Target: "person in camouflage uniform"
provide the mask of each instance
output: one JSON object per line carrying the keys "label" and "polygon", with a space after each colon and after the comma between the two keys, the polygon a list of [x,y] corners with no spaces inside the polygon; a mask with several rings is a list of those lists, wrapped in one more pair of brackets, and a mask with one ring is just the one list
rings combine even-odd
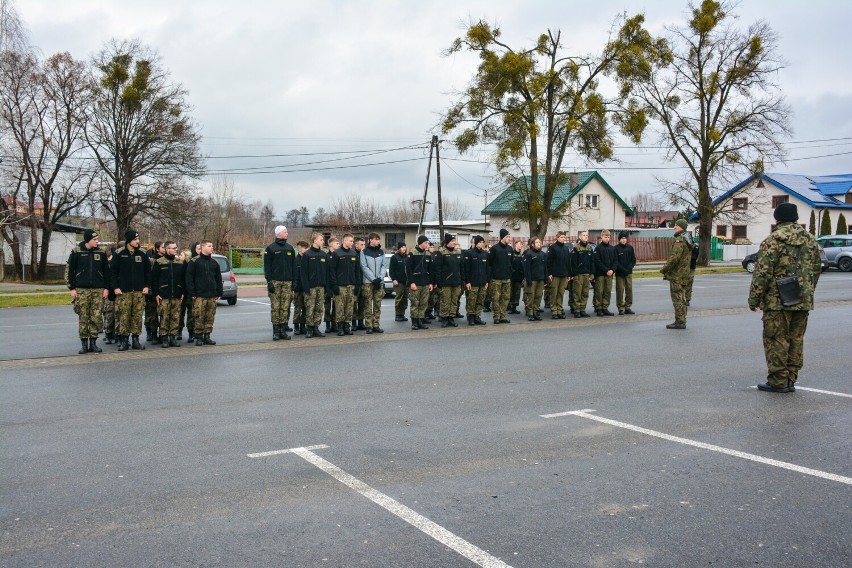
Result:
{"label": "person in camouflage uniform", "polygon": [[508,230],[501,228],[499,234],[500,241],[489,249],[488,262],[490,279],[489,286],[491,294],[494,324],[507,324],[512,323],[507,318],[507,310],[511,293],[511,282],[513,263],[515,253]]}
{"label": "person in camouflage uniform", "polygon": [[524,294],[525,312],[529,321],[542,321],[538,311],[541,301],[545,282],[548,280],[548,270],[547,255],[542,249],[541,238],[535,237],[529,240],[528,247],[522,258],[522,265],[524,272],[525,289]]}
{"label": "person in camouflage uniform", "polygon": [[687,306],[685,292],[690,276],[691,247],[683,237],[688,225],[686,219],[678,219],[675,224],[674,231],[674,242],[669,258],[660,271],[664,279],[669,281],[671,297],[675,314],[675,321],[667,325],[666,329],[686,329]]}
{"label": "person in camouflage uniform", "polygon": [[475,235],[472,240],[473,245],[462,255],[462,275],[465,289],[466,301],[466,312],[469,326],[478,325],[486,325],[481,318],[489,283],[488,255],[485,249],[484,238],[480,235]]}
{"label": "person in camouflage uniform", "polygon": [[395,321],[400,322],[409,321],[405,316],[406,309],[408,302],[408,288],[406,285],[406,269],[407,247],[405,242],[399,242],[397,245],[397,252],[391,256],[389,263],[389,276],[393,283],[395,298]]}
{"label": "person in camouflage uniform", "polygon": [[381,312],[381,304],[384,297],[384,277],[387,266],[385,253],[381,246],[381,239],[378,233],[369,233],[368,238],[369,244],[360,253],[360,260],[362,279],[361,294],[360,298],[364,311],[366,334],[385,332],[380,326]]}
{"label": "person in camouflage uniform", "polygon": [[193,298],[193,307],[195,346],[210,345],[217,345],[211,336],[215,318],[217,303],[223,292],[223,286],[220,265],[212,256],[214,250],[213,243],[205,239],[201,244],[201,253],[191,260],[186,267],[186,294]]}
{"label": "person in camouflage uniform", "polygon": [[[149,288],[149,292],[145,297],[144,325],[146,332],[146,341],[151,342],[158,343],[160,339],[159,334],[159,307],[156,300],[154,291]],[[162,257],[165,253],[164,245],[164,241],[158,241],[154,243],[154,247],[148,251],[148,255],[152,269],[157,259]]]}
{"label": "person in camouflage uniform", "polygon": [[440,299],[440,315],[441,327],[457,327],[455,319],[459,299],[462,287],[462,252],[457,243],[455,236],[450,233],[444,233],[443,244],[439,249],[434,258],[433,284],[439,289]]}
{"label": "person in camouflage uniform", "polygon": [[[798,224],[798,213],[795,204],[783,203],[775,209],[774,216],[778,224],[770,235],[761,243],[750,288],[748,303],[751,311],[762,310],[764,352],[768,369],[767,382],[757,386],[762,391],[778,393],[794,392],[799,370],[803,367],[803,342],[810,310],[812,310],[814,293],[820,273],[821,265],[818,246],[814,237]],[[798,275],[802,301],[798,305],[786,306],[782,304],[775,278]]]}
{"label": "person in camouflage uniform", "polygon": [[293,246],[287,242],[288,230],[286,226],[279,225],[274,228],[275,241],[264,249],[264,270],[271,310],[272,337],[274,341],[291,339],[287,332],[292,330],[288,325],[291,305],[296,276],[296,252]]}
{"label": "person in camouflage uniform", "polygon": [[178,254],[178,248],[176,243],[172,241],[166,241],[163,246],[164,254],[158,257],[154,262],[151,274],[151,287],[150,295],[154,296],[157,305],[159,309],[159,317],[158,321],[161,347],[166,348],[179,346],[176,338],[179,328],[181,306],[185,293],[185,279],[186,263]]}
{"label": "person in camouflage uniform", "polygon": [[[321,233],[312,233],[312,246],[303,253],[300,258],[299,272],[301,281],[301,286],[304,297],[306,317],[306,338],[325,337],[318,327],[323,318],[323,310],[326,294],[329,288],[328,274],[329,270],[329,253],[322,249],[324,237]],[[326,317],[330,317],[327,313]]]}
{"label": "person in camouflage uniform", "polygon": [[577,241],[570,255],[570,273],[572,281],[571,288],[573,292],[573,299],[569,294],[569,301],[575,318],[590,317],[586,312],[588,301],[590,285],[594,283],[594,266],[593,247],[588,243],[588,231],[581,231]]}
{"label": "person in camouflage uniform", "polygon": [[427,329],[425,314],[429,299],[429,294],[433,288],[431,272],[432,272],[432,257],[428,238],[424,234],[417,237],[417,245],[408,253],[406,267],[407,285],[409,289],[409,295],[412,330]]}
{"label": "person in camouflage uniform", "polygon": [[99,353],[103,351],[96,343],[100,330],[103,304],[108,295],[110,273],[106,254],[98,248],[98,233],[88,228],[84,233],[83,240],[70,255],[66,267],[66,281],[75,306],[75,311],[80,316],[78,329],[82,347],[78,353]]}
{"label": "person in camouflage uniform", "polygon": [[139,234],[131,228],[125,232],[125,246],[114,253],[110,266],[111,274],[111,285],[116,296],[116,320],[119,339],[119,351],[124,351],[130,348],[144,350],[145,346],[140,344],[139,339],[142,329],[144,298],[147,293],[151,267],[150,260],[140,248]]}
{"label": "person in camouflage uniform", "polygon": [[360,292],[362,278],[358,254],[354,248],[354,236],[346,233],[342,238],[342,246],[334,251],[330,256],[329,273],[329,283],[334,299],[338,336],[353,335],[354,331],[351,325],[356,299]]}
{"label": "person in camouflage uniform", "polygon": [[301,258],[310,246],[306,241],[298,241],[296,247],[298,254],[296,260],[296,278],[293,289],[293,321],[294,335],[303,335],[307,333],[306,328],[306,319],[305,296],[301,281]]}
{"label": "person in camouflage uniform", "polygon": [[[366,305],[362,298],[362,293],[365,289],[365,286],[356,286],[353,308],[353,318],[351,322],[351,330],[365,331],[369,328],[365,325],[366,311]],[[361,264],[361,257],[366,246],[366,242],[364,238],[360,237],[355,237],[354,242],[353,249],[358,257],[359,268]]]}

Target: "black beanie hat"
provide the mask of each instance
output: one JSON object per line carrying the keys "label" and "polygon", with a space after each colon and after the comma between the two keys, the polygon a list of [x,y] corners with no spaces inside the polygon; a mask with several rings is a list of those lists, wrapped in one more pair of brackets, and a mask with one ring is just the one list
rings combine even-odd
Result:
{"label": "black beanie hat", "polygon": [[779,223],[790,222],[796,222],[799,218],[796,204],[788,203],[783,203],[777,207],[774,212],[774,217]]}
{"label": "black beanie hat", "polygon": [[99,237],[98,233],[92,229],[88,229],[84,231],[83,238],[83,243],[87,243],[93,239]]}
{"label": "black beanie hat", "polygon": [[125,233],[125,243],[128,244],[133,240],[139,237],[139,235],[135,230],[131,229],[127,229]]}
{"label": "black beanie hat", "polygon": [[474,246],[480,242],[484,242],[484,238],[480,235],[475,235],[472,241]]}
{"label": "black beanie hat", "polygon": [[418,246],[422,244],[423,242],[427,242],[429,239],[424,235],[420,235],[417,239],[417,244]]}
{"label": "black beanie hat", "polygon": [[509,235],[509,231],[507,229],[503,228],[501,228],[499,232],[499,236],[500,240]]}
{"label": "black beanie hat", "polygon": [[456,238],[455,236],[450,233],[445,233],[443,240],[443,245],[446,246],[453,240]]}
{"label": "black beanie hat", "polygon": [[400,249],[407,246],[405,242],[400,241],[400,242],[397,243],[397,249]]}
{"label": "black beanie hat", "polygon": [[618,237],[619,241],[621,238],[628,238],[629,236],[627,232],[622,231],[622,232],[619,233]]}

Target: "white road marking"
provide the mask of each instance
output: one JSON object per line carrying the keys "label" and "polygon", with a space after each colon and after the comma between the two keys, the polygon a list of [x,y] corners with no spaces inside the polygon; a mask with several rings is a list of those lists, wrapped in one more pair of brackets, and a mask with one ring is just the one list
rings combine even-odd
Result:
{"label": "white road marking", "polygon": [[785,462],[714,445],[674,436],[660,432],[590,414],[594,409],[583,409],[583,410],[544,415],[540,416],[544,418],[553,418],[572,415],[589,419],[621,428],[630,430],[666,440],[749,460],[790,470],[795,472],[852,485],[852,478],[808,468]]}
{"label": "white road marking", "polygon": [[[836,396],[843,397],[852,398],[852,394],[842,393],[838,392],[819,389],[812,388],[808,387],[796,386],[796,391],[807,391]],[[757,389],[756,385],[749,388]]]}
{"label": "white road marking", "polygon": [[[289,453],[293,453],[293,449],[286,449],[282,450],[278,450],[257,453],[247,454],[248,458],[256,458],[273,456],[285,454]],[[309,446],[300,449],[310,450],[325,449],[329,447],[329,446],[322,444],[319,445]]]}
{"label": "white road marking", "polygon": [[245,302],[258,304],[268,306],[270,305],[269,302],[265,302],[252,300],[242,299],[244,298],[238,298],[238,302]]}
{"label": "white road marking", "polygon": [[248,454],[249,457],[260,457],[290,453],[297,455],[316,467],[403,520],[447,547],[482,567],[491,568],[511,568],[511,566],[461,538],[388,496],[374,489],[343,470],[312,452],[311,449],[320,449],[329,447],[324,445],[304,447],[253,454]]}

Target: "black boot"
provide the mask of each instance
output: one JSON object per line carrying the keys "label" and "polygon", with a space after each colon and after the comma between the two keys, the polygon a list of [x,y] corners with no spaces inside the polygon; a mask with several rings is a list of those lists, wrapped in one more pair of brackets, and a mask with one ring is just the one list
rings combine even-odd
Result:
{"label": "black boot", "polygon": [[301,335],[302,333],[302,331],[301,324],[297,323],[294,323],[294,335]]}
{"label": "black boot", "polygon": [[363,319],[359,319],[358,321],[357,319],[357,328],[354,327],[356,326],[352,326],[357,330],[362,331],[366,330],[366,327]]}
{"label": "black boot", "polygon": [[407,319],[404,315],[396,315],[395,317],[395,321],[399,322],[403,322],[408,321],[408,317]]}
{"label": "black boot", "polygon": [[348,322],[341,324],[344,328],[344,333],[347,335],[353,335],[354,333],[352,328]]}
{"label": "black boot", "polygon": [[479,315],[475,316],[475,321],[476,325],[486,325],[486,322],[483,321]]}
{"label": "black boot", "polygon": [[[283,337],[284,332],[288,332],[295,331],[286,322],[281,326],[282,335]],[[296,325],[294,322],[294,326]]]}
{"label": "black boot", "polygon": [[118,338],[118,345],[119,343],[118,351],[125,351],[129,349],[128,336],[126,335],[119,335]]}
{"label": "black boot", "polygon": [[116,340],[115,334],[113,333],[106,333],[105,336],[105,344],[114,344]]}
{"label": "black boot", "polygon": [[446,318],[446,322],[449,327],[458,327],[457,323],[454,321],[454,317],[451,316]]}
{"label": "black boot", "polygon": [[426,319],[422,318],[420,318],[420,329],[429,329],[427,323],[429,323]]}
{"label": "black boot", "polygon": [[132,335],[132,341],[131,345],[132,349],[139,350],[144,350],[145,346],[140,343],[139,339],[139,335]]}
{"label": "black boot", "polygon": [[[325,332],[327,333],[331,331],[332,331],[332,326],[333,326],[332,322],[328,321],[326,321],[325,324]],[[336,329],[333,330],[336,331]]]}
{"label": "black boot", "polygon": [[419,318],[412,317],[411,320],[412,323],[411,328],[413,330],[417,330],[421,329],[420,321]]}
{"label": "black boot", "polygon": [[313,328],[314,332],[314,337],[324,338],[325,336],[320,330],[318,326],[314,326]]}
{"label": "black boot", "polygon": [[280,333],[280,327],[282,327],[278,324],[273,324],[272,327],[273,331],[272,338],[273,341],[277,341],[281,339]]}
{"label": "black boot", "polygon": [[102,349],[97,345],[97,338],[90,338],[89,341],[89,352],[96,353],[101,353]]}
{"label": "black boot", "polygon": [[202,346],[203,344],[203,334],[201,333],[195,333],[194,335],[195,345],[198,346]]}
{"label": "black boot", "polygon": [[81,348],[78,352],[78,354],[85,354],[89,352],[89,342],[88,338],[81,338],[81,343],[82,347]]}
{"label": "black boot", "polygon": [[209,333],[205,333],[203,339],[203,344],[206,345],[216,345],[215,341],[211,339],[211,334]]}
{"label": "black boot", "polygon": [[168,336],[160,336],[160,343],[162,348],[168,348],[170,345],[168,340]]}
{"label": "black boot", "polygon": [[475,316],[469,315],[467,317],[467,321],[469,326],[475,326],[476,324],[475,320]]}
{"label": "black boot", "polygon": [[308,338],[313,338],[314,336],[314,331],[313,333],[314,327],[312,326],[307,326],[306,332],[305,333],[305,337]]}
{"label": "black boot", "polygon": [[346,328],[350,324],[346,323],[340,322],[337,325],[338,330],[337,331],[337,335],[339,336],[343,336],[347,334],[346,332]]}
{"label": "black boot", "polygon": [[372,327],[372,332],[376,334],[380,334],[384,333],[384,330],[382,328],[378,327],[374,327],[373,329]]}
{"label": "black boot", "polygon": [[179,347],[179,345],[176,339],[176,336],[172,335],[169,335],[167,339],[168,339],[168,343],[170,347]]}
{"label": "black boot", "polygon": [[146,342],[153,342],[154,340],[154,332],[150,330],[146,330]]}

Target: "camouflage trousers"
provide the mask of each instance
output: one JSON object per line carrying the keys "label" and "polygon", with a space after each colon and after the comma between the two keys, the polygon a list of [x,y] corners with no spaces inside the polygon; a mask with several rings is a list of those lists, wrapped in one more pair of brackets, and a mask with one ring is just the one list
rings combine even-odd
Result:
{"label": "camouflage trousers", "polygon": [[303,292],[293,292],[293,323],[304,324],[306,323],[305,296]]}
{"label": "camouflage trousers", "polygon": [[506,314],[509,302],[511,291],[511,281],[507,279],[505,280],[491,279],[489,285],[492,296],[492,309],[494,319],[506,319]]}
{"label": "camouflage trousers", "polygon": [[549,303],[552,315],[559,315],[564,314],[564,294],[569,283],[568,276],[560,277],[554,276],[550,284],[550,292]]}
{"label": "camouflage trousers", "polygon": [[410,313],[412,318],[423,318],[428,305],[430,292],[428,286],[422,285],[424,286],[418,286],[416,290],[409,289]]}
{"label": "camouflage trousers", "polygon": [[169,299],[163,298],[159,305],[159,331],[160,335],[178,335],[181,329],[179,325],[180,321],[180,317],[182,300],[179,298],[173,298]]}
{"label": "camouflage trousers", "polygon": [[604,275],[600,276],[596,276],[594,283],[594,292],[593,305],[596,310],[608,309],[611,301],[613,277],[609,276]]}
{"label": "camouflage trousers", "polygon": [[[321,287],[310,288],[308,292],[304,293],[305,317],[307,326],[319,326],[323,319],[323,311],[326,299],[325,294],[325,289]],[[326,317],[331,317],[327,310]]]}
{"label": "camouflage trousers", "polygon": [[361,320],[365,319],[366,309],[366,305],[363,299],[364,298],[363,293],[364,288],[370,287],[370,284],[362,284],[360,291],[356,291],[354,294],[353,309],[353,319]]}
{"label": "camouflage trousers", "polygon": [[685,298],[687,303],[691,303],[695,271],[690,272],[689,280],[685,288]]}
{"label": "camouflage trousers", "polygon": [[146,331],[156,333],[158,332],[159,324],[159,310],[156,301],[156,297],[150,294],[145,296],[145,308],[144,319]]}
{"label": "camouflage trousers", "polygon": [[511,289],[510,298],[508,304],[514,306],[518,306],[521,301],[521,294],[524,288],[521,281],[511,281]]}
{"label": "camouflage trousers", "polygon": [[335,312],[337,322],[352,322],[356,297],[354,285],[339,286],[339,293],[334,296]]}
{"label": "camouflage trousers", "polygon": [[482,312],[486,298],[489,290],[484,286],[475,287],[471,286],[470,290],[466,290],[466,315],[480,316]]}
{"label": "camouflage trousers", "polygon": [[181,333],[185,326],[189,333],[194,333],[194,320],[192,306],[192,299],[185,295],[180,308],[180,315],[178,333]]}
{"label": "camouflage trousers", "polygon": [[77,290],[76,311],[79,316],[79,337],[82,339],[97,338],[100,333],[104,300],[102,288],[82,288]]}
{"label": "camouflage trousers", "polygon": [[456,313],[461,292],[461,286],[442,286],[440,289],[440,317],[447,318],[454,318]]}
{"label": "camouflage trousers", "polygon": [[116,312],[116,331],[118,335],[141,335],[142,329],[142,323],[145,301],[144,297],[140,291],[129,291],[116,296],[115,306]]}
{"label": "camouflage trousers", "polygon": [[292,300],[292,283],[288,281],[280,281],[272,280],[274,291],[268,294],[270,300],[271,312],[271,322],[273,325],[288,324],[290,316],[290,308]]}
{"label": "camouflage trousers", "polygon": [[208,333],[212,333],[216,313],[217,303],[216,298],[206,298],[196,297],[193,301],[194,333],[199,334]]}
{"label": "camouflage trousers", "polygon": [[409,288],[402,284],[394,285],[395,303],[395,315],[404,317],[408,302],[408,296]]}
{"label": "camouflage trousers", "polygon": [[616,304],[618,309],[622,310],[631,308],[633,301],[632,278],[632,273],[625,276],[616,276]]}
{"label": "camouflage trousers", "polygon": [[587,309],[590,283],[590,274],[579,274],[574,277],[572,284],[573,299],[572,302],[572,309],[576,312],[583,312]]}
{"label": "camouflage trousers", "polygon": [[360,297],[360,304],[364,307],[363,317],[356,319],[364,319],[367,328],[376,328],[380,327],[381,308],[382,299],[384,298],[384,287],[382,286],[376,289],[370,284],[366,283],[362,285]]}
{"label": "camouflage trousers", "polygon": [[[336,303],[334,300],[335,297],[331,294],[324,291],[324,298],[323,302],[324,312],[324,318],[326,322],[336,321]],[[320,315],[320,320],[323,320],[322,313]]]}
{"label": "camouflage trousers", "polygon": [[797,380],[799,370],[803,367],[803,344],[809,315],[809,311],[803,310],[772,310],[763,312],[763,342],[768,371],[767,380],[771,386],[778,388],[786,387],[788,380],[793,382]]}
{"label": "camouflage trousers", "polygon": [[669,280],[670,286],[670,291],[675,317],[675,324],[686,324],[687,310],[685,291],[686,293],[686,284],[677,283]]}
{"label": "camouflage trousers", "polygon": [[434,312],[440,312],[440,296],[439,289],[436,287],[429,292],[428,299],[428,303],[427,307]]}
{"label": "camouflage trousers", "polygon": [[103,328],[105,333],[110,334],[114,334],[116,329],[115,314],[115,304],[114,300],[105,299],[102,312],[103,318]]}
{"label": "camouflage trousers", "polygon": [[545,281],[541,280],[538,280],[527,283],[524,292],[524,298],[525,312],[527,316],[532,316],[536,315],[541,303],[544,289]]}

